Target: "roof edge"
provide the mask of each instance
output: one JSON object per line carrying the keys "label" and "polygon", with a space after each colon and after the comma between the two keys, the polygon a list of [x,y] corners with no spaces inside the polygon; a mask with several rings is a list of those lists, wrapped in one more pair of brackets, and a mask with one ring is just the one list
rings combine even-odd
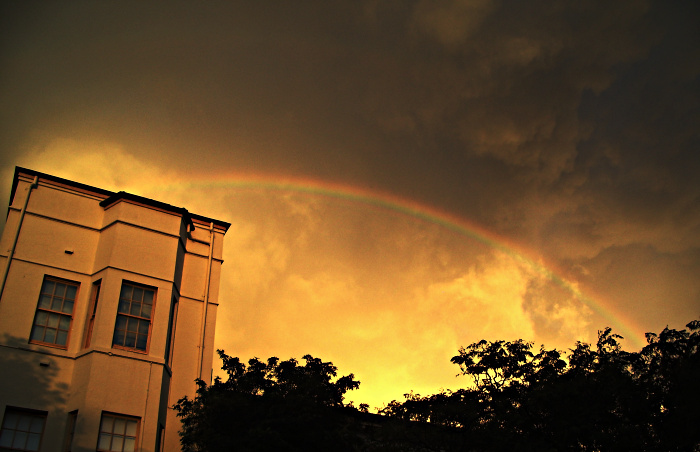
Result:
{"label": "roof edge", "polygon": [[16,166],[13,181],[10,197],[10,206],[13,202],[20,175],[25,175],[31,177],[38,177],[39,179],[61,184],[94,193],[99,196],[105,198],[100,202],[100,206],[105,208],[121,200],[125,200],[138,203],[176,214],[181,215],[186,222],[191,225],[193,218],[200,222],[212,223],[220,229],[223,229],[224,233],[229,229],[230,223],[200,215],[190,213],[186,208],[171,205],[164,202],[141,196],[122,191],[116,192],[89,185],[22,167]]}
{"label": "roof edge", "polygon": [[41,180],[45,180],[70,186],[83,190],[90,191],[105,197],[108,197],[114,194],[114,192],[104,189],[77,182],[67,179],[48,174],[22,167],[16,166],[13,181],[10,197],[10,204],[13,202],[20,174],[24,174],[30,177],[37,177]]}

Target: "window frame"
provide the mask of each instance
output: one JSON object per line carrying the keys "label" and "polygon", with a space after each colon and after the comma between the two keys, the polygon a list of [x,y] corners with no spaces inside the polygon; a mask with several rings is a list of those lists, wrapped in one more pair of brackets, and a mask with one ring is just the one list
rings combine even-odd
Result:
{"label": "window frame", "polygon": [[[138,353],[147,354],[149,353],[153,322],[157,296],[157,287],[147,285],[127,280],[123,280],[120,289],[112,341],[112,348],[120,349]],[[132,297],[134,289],[140,289],[144,291],[151,291],[153,294],[149,317],[145,317],[120,311],[122,300],[122,293],[126,285],[132,286]],[[123,331],[125,335],[130,331],[118,327],[120,322],[120,316],[125,317],[128,325],[128,319],[136,319],[138,325],[140,321],[148,321],[148,328],[145,349],[141,349],[137,347],[139,334],[137,326],[135,343],[133,347],[125,345],[124,343],[116,343],[117,335],[117,331]],[[130,298],[129,301],[129,309],[132,309],[133,298]],[[121,342],[126,342],[126,338]],[[144,308],[141,305],[141,310]]]}
{"label": "window frame", "polygon": [[158,424],[156,442],[155,452],[163,452],[164,445],[165,441],[164,440],[165,428],[163,424],[159,423]]}
{"label": "window frame", "polygon": [[64,452],[71,452],[73,447],[73,440],[75,436],[75,430],[77,422],[78,410],[73,410],[67,414],[67,418],[66,429],[64,436],[64,440],[63,449]]}
{"label": "window frame", "polygon": [[[134,436],[126,435],[126,426],[125,429],[124,435],[115,435],[118,436],[123,436],[123,438],[134,438],[134,451],[140,450],[139,447],[141,421],[141,417],[127,415],[106,411],[102,411],[98,431],[96,449],[97,452],[108,452],[112,451],[112,442],[114,438],[114,420],[121,419],[128,422],[132,421],[136,421],[136,431]],[[103,432],[109,434],[110,438],[110,445],[108,449],[100,449],[100,443]],[[108,432],[102,430],[105,417],[113,418],[112,425],[112,430]],[[124,447],[125,441],[122,444],[122,452],[124,452]]]}
{"label": "window frame", "polygon": [[[69,346],[73,324],[73,318],[75,310],[75,306],[79,297],[80,289],[80,282],[69,280],[48,275],[44,275],[40,290],[34,317],[32,323],[29,336],[29,343],[66,350]],[[73,305],[69,313],[52,309],[51,301],[48,308],[41,306],[43,296],[49,294],[44,291],[46,282],[51,282],[66,285],[66,291],[68,287],[75,287],[75,295],[72,301]],[[54,327],[49,327],[48,320],[48,316],[46,325],[39,325],[36,323],[41,313],[45,313],[49,316],[54,314],[59,316],[59,322],[56,328],[56,334],[54,338],[54,342],[49,342],[43,340],[33,339],[35,328],[44,328],[44,333],[43,338],[45,338],[46,328],[54,329]],[[58,331],[66,331],[66,339],[65,344],[60,344],[55,342],[58,337]],[[70,318],[67,330],[60,328],[60,322],[62,317]],[[55,285],[54,291],[50,294],[52,300],[55,295]],[[65,291],[63,297],[63,302],[66,302]]]}
{"label": "window frame", "polygon": [[[39,442],[36,449],[26,449],[26,439],[23,448],[6,447],[0,444],[0,451],[19,451],[36,452],[41,450],[43,442],[43,436],[46,429],[46,421],[48,413],[44,411],[35,410],[17,407],[7,405],[0,426],[0,439],[1,439],[5,431],[13,431],[12,437],[13,443],[14,441],[16,431],[22,431],[15,428],[6,428],[6,423],[8,419],[8,414],[14,413],[20,416],[24,415],[31,418],[42,418],[41,431],[39,434]],[[25,433],[35,433],[28,429]]]}
{"label": "window frame", "polygon": [[82,345],[82,349],[89,348],[92,338],[97,309],[101,293],[102,278],[97,280],[91,284],[90,304],[88,310],[83,341]]}

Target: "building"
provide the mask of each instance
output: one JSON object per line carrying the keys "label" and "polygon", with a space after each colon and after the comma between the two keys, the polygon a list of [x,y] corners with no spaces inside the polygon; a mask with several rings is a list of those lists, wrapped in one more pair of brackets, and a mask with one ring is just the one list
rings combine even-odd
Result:
{"label": "building", "polygon": [[16,168],[5,229],[0,240],[0,391],[0,450],[63,451],[180,451],[178,431],[180,423],[171,407],[183,395],[194,395],[196,378],[211,382],[214,332],[219,293],[223,238],[230,224],[190,213],[185,209],[123,192],[116,193],[23,168]]}

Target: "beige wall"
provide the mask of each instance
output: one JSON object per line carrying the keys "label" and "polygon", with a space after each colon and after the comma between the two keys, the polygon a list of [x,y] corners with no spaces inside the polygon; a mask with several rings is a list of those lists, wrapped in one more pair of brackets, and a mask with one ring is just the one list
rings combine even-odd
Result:
{"label": "beige wall", "polygon": [[[159,424],[166,426],[164,451],[179,451],[179,421],[169,407],[184,395],[193,396],[200,360],[203,367],[202,378],[210,383],[216,311],[225,226],[214,227],[214,245],[211,261],[209,257],[210,228],[207,222],[195,221],[195,230],[189,234],[181,211],[171,212],[159,207],[123,199],[105,207],[99,206],[105,194],[40,178],[39,186],[32,191],[0,303],[0,358],[8,371],[0,372],[0,416],[7,405],[49,412],[41,451],[54,451],[63,438],[68,411],[79,410],[73,450],[95,450],[101,413],[107,411],[141,418],[139,451],[155,450]],[[28,343],[42,283],[46,275],[79,283],[67,349]],[[156,288],[156,294],[147,353],[111,347],[119,295],[123,280]],[[0,271],[5,267],[31,178],[20,178],[0,243]],[[101,279],[101,290],[89,347],[83,347],[93,282]],[[166,355],[170,306],[173,300],[179,300],[172,351],[172,362],[168,363]],[[200,341],[209,266],[211,271],[203,356]]]}

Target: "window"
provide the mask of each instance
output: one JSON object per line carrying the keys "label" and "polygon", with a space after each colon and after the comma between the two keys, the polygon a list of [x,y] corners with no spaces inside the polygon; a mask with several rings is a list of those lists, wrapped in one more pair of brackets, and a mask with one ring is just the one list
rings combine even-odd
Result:
{"label": "window", "polygon": [[77,419],[78,412],[79,411],[75,410],[68,413],[68,415],[64,440],[64,452],[72,452],[72,447],[73,440],[75,433],[75,427]]}
{"label": "window", "polygon": [[98,304],[101,286],[101,280],[94,282],[92,287],[90,307],[89,309],[88,316],[87,324],[84,337],[83,348],[89,347],[91,340],[97,307]]}
{"label": "window", "polygon": [[164,436],[164,427],[163,425],[159,423],[158,426],[156,441],[156,446],[154,450],[157,452],[163,452]]}
{"label": "window", "polygon": [[73,309],[79,285],[77,283],[58,279],[46,276],[43,282],[30,338],[30,342],[66,348],[72,320]]}
{"label": "window", "polygon": [[147,351],[149,335],[151,324],[151,318],[155,297],[155,289],[142,286],[131,283],[123,282],[120,294],[117,316],[113,339],[113,346],[145,352]]}
{"label": "window", "polygon": [[46,416],[46,412],[40,412],[7,407],[4,416],[0,433],[0,450],[19,451],[38,451],[40,447]]}
{"label": "window", "polygon": [[97,451],[133,452],[137,449],[138,430],[140,419],[138,418],[103,412],[101,421],[97,447]]}

